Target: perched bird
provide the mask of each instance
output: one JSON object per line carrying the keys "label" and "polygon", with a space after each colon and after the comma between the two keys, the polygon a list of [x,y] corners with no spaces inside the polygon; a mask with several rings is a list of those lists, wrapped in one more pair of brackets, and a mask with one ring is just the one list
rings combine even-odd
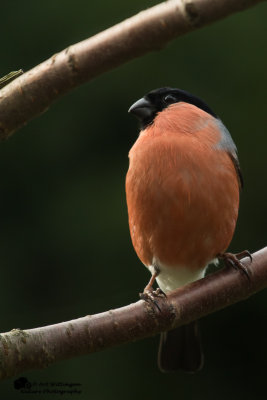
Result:
{"label": "perched bird", "polygon": [[[231,241],[237,220],[239,204],[239,192],[243,183],[236,148],[230,134],[219,118],[203,100],[183,90],[165,87],[150,92],[131,106],[129,112],[138,118],[141,124],[141,132],[129,153],[130,163],[126,178],[126,193],[130,233],[134,248],[141,261],[150,271],[152,276],[144,291],[149,297],[153,291],[153,284],[156,279],[161,290],[165,293],[203,277],[209,263],[221,257],[230,264],[247,272],[238,259],[245,255],[250,255],[246,251],[236,255],[225,252]],[[162,371],[169,371],[180,369],[191,372],[201,369],[203,359],[195,322],[162,334],[159,353],[159,366]]]}

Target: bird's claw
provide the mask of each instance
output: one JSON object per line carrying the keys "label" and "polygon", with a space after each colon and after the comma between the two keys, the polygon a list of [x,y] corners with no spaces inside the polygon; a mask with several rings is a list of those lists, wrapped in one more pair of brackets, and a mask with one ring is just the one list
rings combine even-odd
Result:
{"label": "bird's claw", "polygon": [[162,297],[166,298],[167,297],[165,293],[159,288],[155,289],[157,290],[144,290],[144,292],[139,294],[140,299],[145,300],[143,301],[151,302],[156,306],[159,311],[161,311],[160,307],[157,301],[156,300],[157,297]]}
{"label": "bird's claw", "polygon": [[162,297],[167,298],[167,297],[165,293],[162,289],[158,288],[156,290],[152,292],[156,297]]}
{"label": "bird's claw", "polygon": [[245,257],[249,257],[251,262],[252,262],[252,257],[251,253],[247,250],[241,252],[236,254],[230,253],[223,253],[218,255],[218,258],[222,259],[227,267],[228,266],[229,266],[241,271],[245,274],[248,280],[250,280],[249,270],[247,268],[240,260]]}
{"label": "bird's claw", "polygon": [[247,250],[245,250],[239,253],[235,254],[236,258],[239,260],[245,257],[249,257],[251,262],[252,262],[252,257],[251,253]]}

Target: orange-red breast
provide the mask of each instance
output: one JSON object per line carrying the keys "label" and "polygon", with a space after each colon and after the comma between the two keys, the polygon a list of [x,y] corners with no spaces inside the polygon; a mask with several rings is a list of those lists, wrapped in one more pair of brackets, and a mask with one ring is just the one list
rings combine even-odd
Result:
{"label": "orange-red breast", "polygon": [[[179,89],[161,88],[150,92],[131,106],[129,112],[135,115],[141,122],[141,133],[129,153],[130,164],[126,179],[126,192],[131,239],[136,252],[141,261],[151,272],[153,277],[146,289],[149,290],[155,278],[162,291],[166,293],[188,283],[203,277],[208,264],[225,252],[232,238],[237,220],[239,204],[239,192],[242,182],[236,147],[227,129],[213,111],[199,98]],[[180,369],[195,371],[201,367],[203,359],[197,336],[195,323],[162,334],[159,357],[159,367],[165,371]]]}

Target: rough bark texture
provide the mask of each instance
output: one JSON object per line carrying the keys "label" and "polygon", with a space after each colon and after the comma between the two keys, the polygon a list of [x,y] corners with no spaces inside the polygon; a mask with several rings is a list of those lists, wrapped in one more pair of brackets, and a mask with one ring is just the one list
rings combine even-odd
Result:
{"label": "rough bark texture", "polygon": [[142,339],[187,323],[219,310],[229,305],[245,299],[267,286],[267,246],[265,248],[253,254],[253,263],[247,258],[241,261],[247,266],[250,276],[250,280],[242,271],[229,268],[225,268],[198,281],[170,293],[167,298],[159,298],[158,302],[161,312],[156,307],[142,300],[130,305],[118,309],[57,324],[29,330],[20,330],[16,329],[0,335],[0,380],[14,376],[29,369],[43,368],[57,361],[102,350],[117,345]]}
{"label": "rough bark texture", "polygon": [[0,139],[6,138],[32,118],[47,110],[51,103],[64,94],[79,85],[106,71],[153,50],[159,50],[172,39],[193,30],[216,21],[236,12],[245,9],[265,0],[169,0],[144,11],[100,33],[93,37],[71,46],[52,57],[21,76],[3,88],[0,92]]}

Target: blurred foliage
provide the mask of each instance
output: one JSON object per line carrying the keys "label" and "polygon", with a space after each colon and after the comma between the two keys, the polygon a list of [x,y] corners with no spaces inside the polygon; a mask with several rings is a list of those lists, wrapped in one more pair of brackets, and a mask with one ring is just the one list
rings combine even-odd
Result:
{"label": "blurred foliage", "polygon": [[[31,122],[0,146],[1,194],[0,223],[0,259],[2,275],[1,304],[1,332],[16,328],[32,328],[99,312],[135,301],[150,276],[135,255],[129,238],[124,187],[124,180],[128,165],[127,154],[137,135],[137,122],[127,114],[128,107],[149,90],[163,86],[180,87],[200,96],[219,114],[231,133],[238,147],[245,180],[238,225],[231,249],[238,251],[248,248],[253,252],[266,244],[267,169],[266,164],[267,129],[266,118],[266,27],[267,7],[266,3],[179,38],[161,52],[152,53],[109,72],[69,94],[52,106],[49,111]],[[98,400],[148,398],[213,399],[260,399],[267,371],[267,295],[265,290],[249,300],[205,318],[201,322],[206,359],[204,370],[196,375],[173,374],[165,375],[157,371],[156,356],[158,337],[53,365],[49,369],[23,373],[30,381],[78,382],[82,384],[82,394],[77,398]],[[130,2],[120,0],[104,1],[64,0],[40,2],[29,0],[25,2],[12,1],[1,4],[1,51],[0,76],[20,68],[26,71],[58,51],[156,3],[150,0]],[[16,399],[23,395],[14,390],[12,379],[1,384],[0,390],[1,398]]]}

